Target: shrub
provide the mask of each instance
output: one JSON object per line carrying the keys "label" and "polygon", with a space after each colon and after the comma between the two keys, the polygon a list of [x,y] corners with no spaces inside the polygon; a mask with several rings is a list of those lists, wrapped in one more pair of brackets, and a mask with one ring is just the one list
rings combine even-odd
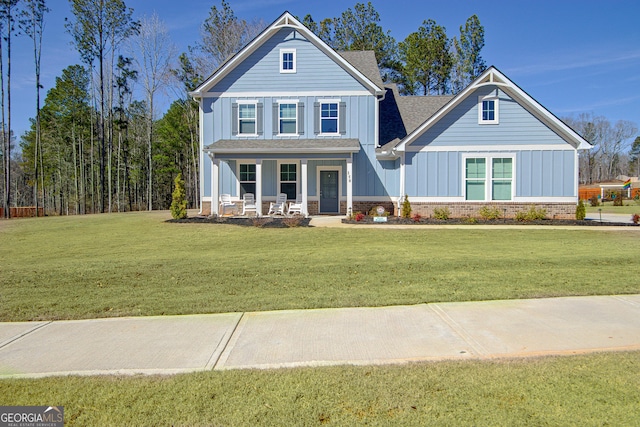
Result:
{"label": "shrub", "polygon": [[297,216],[287,217],[283,218],[282,222],[288,227],[291,228],[299,227],[302,223],[304,218],[300,215],[295,215]]}
{"label": "shrub", "polygon": [[486,220],[495,220],[500,218],[501,214],[500,210],[496,207],[487,206],[483,206],[478,212],[481,217]]}
{"label": "shrub", "polygon": [[172,202],[170,208],[171,214],[174,219],[183,219],[187,217],[187,205],[186,194],[184,186],[184,182],[182,179],[181,174],[178,174],[174,181],[175,188],[172,194]]}
{"label": "shrub", "polygon": [[581,200],[580,199],[576,208],[576,212],[575,214],[576,220],[584,220],[586,216],[586,208],[583,201]]}
{"label": "shrub", "polygon": [[435,218],[441,220],[445,220],[449,219],[451,214],[449,208],[447,207],[443,207],[445,208],[435,208],[433,213],[434,217]]}
{"label": "shrub", "polygon": [[401,217],[404,218],[411,218],[412,209],[407,195],[405,195],[404,199],[401,206]]}
{"label": "shrub", "polygon": [[613,200],[613,206],[623,206],[623,195],[621,191],[620,193],[615,195],[616,196]]}
{"label": "shrub", "polygon": [[468,224],[477,224],[479,220],[474,217],[468,217],[464,219],[464,222]]}
{"label": "shrub", "polygon": [[542,220],[546,218],[546,209],[541,208],[539,209],[532,205],[528,211],[518,211],[515,216],[515,219],[518,221],[525,222],[538,220]]}
{"label": "shrub", "polygon": [[597,207],[599,204],[598,196],[597,195],[593,195],[589,200],[592,207]]}
{"label": "shrub", "polygon": [[637,225],[640,221],[640,215],[636,213],[634,214],[633,214],[631,219],[633,223]]}
{"label": "shrub", "polygon": [[363,220],[365,217],[365,215],[364,214],[360,212],[356,212],[354,216],[355,220],[355,221],[359,222]]}
{"label": "shrub", "polygon": [[252,218],[252,225],[255,227],[260,227],[258,228],[264,227],[267,223],[271,221],[271,218],[263,217],[257,217],[257,216]]}
{"label": "shrub", "polygon": [[419,213],[416,213],[411,217],[414,222],[420,222],[420,221],[422,217]]}

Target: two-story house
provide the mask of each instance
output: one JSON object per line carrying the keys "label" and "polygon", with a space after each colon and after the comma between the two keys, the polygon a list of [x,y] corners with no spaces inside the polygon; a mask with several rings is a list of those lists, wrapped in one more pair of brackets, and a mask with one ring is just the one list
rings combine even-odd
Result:
{"label": "two-story house", "polygon": [[219,214],[219,194],[229,194],[239,202],[245,193],[254,193],[260,214],[265,212],[278,193],[285,193],[290,201],[300,196],[306,214],[346,214],[381,205],[392,211],[404,195],[408,196],[414,210],[427,217],[436,206],[447,205],[455,215],[472,214],[485,205],[499,205],[509,216],[531,204],[547,209],[549,216],[570,217],[574,215],[578,192],[578,150],[591,147],[588,143],[495,68],[491,67],[457,96],[422,96],[400,97],[394,85],[384,85],[373,52],[336,52],[292,16],[286,12],[191,93],[200,104],[200,179],[203,214]]}

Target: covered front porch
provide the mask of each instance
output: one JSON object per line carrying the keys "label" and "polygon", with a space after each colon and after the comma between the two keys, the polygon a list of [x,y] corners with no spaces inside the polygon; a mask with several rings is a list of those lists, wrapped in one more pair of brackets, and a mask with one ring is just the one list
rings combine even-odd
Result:
{"label": "covered front porch", "polygon": [[275,202],[278,194],[286,194],[287,204],[298,200],[302,205],[303,216],[323,214],[345,215],[353,209],[353,154],[360,150],[359,140],[347,139],[291,140],[222,140],[204,148],[211,162],[210,202],[210,215],[217,216],[222,214],[220,202],[222,194],[230,195],[232,201],[242,210],[242,200],[246,193],[254,194],[258,217],[267,214],[271,203]]}

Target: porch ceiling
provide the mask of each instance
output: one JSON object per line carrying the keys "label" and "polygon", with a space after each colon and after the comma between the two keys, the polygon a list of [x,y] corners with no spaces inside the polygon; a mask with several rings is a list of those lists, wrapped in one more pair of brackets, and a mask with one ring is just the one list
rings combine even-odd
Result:
{"label": "porch ceiling", "polygon": [[358,139],[348,139],[337,138],[333,139],[250,139],[220,140],[203,148],[205,152],[215,154],[234,154],[281,153],[292,154],[307,153],[317,153],[321,154],[340,153],[354,153],[360,151],[360,144]]}

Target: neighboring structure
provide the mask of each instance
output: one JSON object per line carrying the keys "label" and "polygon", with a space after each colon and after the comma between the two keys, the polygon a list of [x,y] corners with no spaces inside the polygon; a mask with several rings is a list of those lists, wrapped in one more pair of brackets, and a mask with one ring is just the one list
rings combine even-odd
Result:
{"label": "neighboring structure", "polygon": [[304,212],[308,214],[346,214],[358,211],[366,212],[378,204],[394,211],[403,196],[407,194],[415,212],[429,217],[434,207],[447,205],[455,216],[472,215],[484,205],[498,205],[509,216],[531,204],[546,208],[549,216],[574,217],[578,194],[578,150],[591,148],[589,143],[534,100],[495,68],[491,67],[457,96],[424,96],[400,97],[395,85],[383,85],[373,52],[335,52],[287,11],[243,49],[224,64],[191,94],[200,103],[201,189],[203,214],[219,214],[219,194],[229,194],[239,201],[245,193],[254,193],[259,212],[264,214],[278,193],[286,193],[291,201],[300,195]]}

